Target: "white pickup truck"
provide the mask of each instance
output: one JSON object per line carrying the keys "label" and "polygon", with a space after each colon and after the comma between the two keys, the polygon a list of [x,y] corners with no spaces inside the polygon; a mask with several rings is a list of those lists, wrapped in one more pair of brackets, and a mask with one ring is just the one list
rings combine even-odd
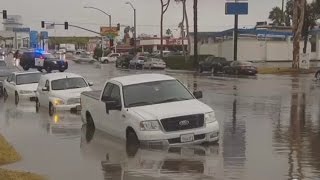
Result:
{"label": "white pickup truck", "polygon": [[212,108],[201,102],[196,98],[202,98],[202,91],[192,93],[178,80],[169,76],[157,74],[142,74],[115,78],[106,82],[103,91],[94,91],[81,93],[81,105],[82,109],[81,113],[83,121],[89,126],[93,126],[114,136],[125,140],[129,143],[138,143],[152,145],[170,145],[193,144],[198,144],[206,142],[217,142],[219,139],[219,125]]}

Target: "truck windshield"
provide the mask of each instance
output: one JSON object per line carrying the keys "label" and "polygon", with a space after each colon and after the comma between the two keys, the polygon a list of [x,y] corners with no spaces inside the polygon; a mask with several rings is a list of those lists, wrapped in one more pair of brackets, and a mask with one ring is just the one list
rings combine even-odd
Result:
{"label": "truck windshield", "polygon": [[32,73],[28,74],[21,74],[16,76],[16,84],[18,85],[29,84],[38,83],[40,79],[41,74],[39,73]]}
{"label": "truck windshield", "polygon": [[66,79],[53,80],[51,83],[52,90],[65,90],[70,89],[83,88],[88,86],[86,82],[83,78],[64,78]]}
{"label": "truck windshield", "polygon": [[126,86],[123,87],[124,103],[126,107],[132,107],[148,105],[179,101],[194,99],[192,95],[179,81],[175,80],[170,80],[166,81],[161,81],[145,83]]}

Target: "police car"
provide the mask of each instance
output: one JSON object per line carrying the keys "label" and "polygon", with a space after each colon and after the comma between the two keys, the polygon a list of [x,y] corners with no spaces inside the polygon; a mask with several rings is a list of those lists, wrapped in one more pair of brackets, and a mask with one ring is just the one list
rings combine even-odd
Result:
{"label": "police car", "polygon": [[43,69],[47,71],[49,73],[53,70],[59,70],[60,72],[64,72],[67,68],[68,70],[68,62],[64,60],[62,60],[49,53],[40,50],[36,50],[34,51],[28,51],[23,53],[20,60],[20,66],[26,71],[30,69],[31,68],[36,68],[37,70],[42,72]]}

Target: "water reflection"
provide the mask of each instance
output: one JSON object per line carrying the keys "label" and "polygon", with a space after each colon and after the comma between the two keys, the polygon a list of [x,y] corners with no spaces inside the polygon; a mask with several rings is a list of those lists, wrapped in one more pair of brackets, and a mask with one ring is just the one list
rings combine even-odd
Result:
{"label": "water reflection", "polygon": [[162,147],[151,149],[150,148],[127,145],[122,141],[108,135],[100,131],[88,128],[84,125],[82,128],[81,145],[81,151],[85,159],[100,159],[103,172],[105,179],[115,180],[136,179],[168,179],[212,179],[216,175],[219,168],[220,162],[218,146],[211,146],[205,147],[201,146],[179,147]]}

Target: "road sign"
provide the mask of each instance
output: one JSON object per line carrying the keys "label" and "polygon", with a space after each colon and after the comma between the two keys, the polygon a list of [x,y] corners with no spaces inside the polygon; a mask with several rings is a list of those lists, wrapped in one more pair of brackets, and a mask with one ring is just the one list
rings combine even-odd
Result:
{"label": "road sign", "polygon": [[228,15],[247,15],[248,13],[248,3],[246,2],[226,2],[225,7],[225,14]]}
{"label": "road sign", "polygon": [[41,31],[40,34],[41,39],[48,39],[48,32],[46,31]]}
{"label": "road sign", "polygon": [[46,29],[54,29],[55,28],[55,24],[53,23],[51,24],[46,24]]}
{"label": "road sign", "polygon": [[30,47],[33,48],[37,48],[38,44],[38,40],[39,36],[38,38],[39,35],[37,31],[30,31]]}
{"label": "road sign", "polygon": [[30,33],[30,28],[13,28],[13,32],[21,32]]}
{"label": "road sign", "polygon": [[110,37],[113,38],[117,36],[119,36],[119,32],[117,27],[100,27],[100,31],[101,35],[106,36],[110,38]]}

